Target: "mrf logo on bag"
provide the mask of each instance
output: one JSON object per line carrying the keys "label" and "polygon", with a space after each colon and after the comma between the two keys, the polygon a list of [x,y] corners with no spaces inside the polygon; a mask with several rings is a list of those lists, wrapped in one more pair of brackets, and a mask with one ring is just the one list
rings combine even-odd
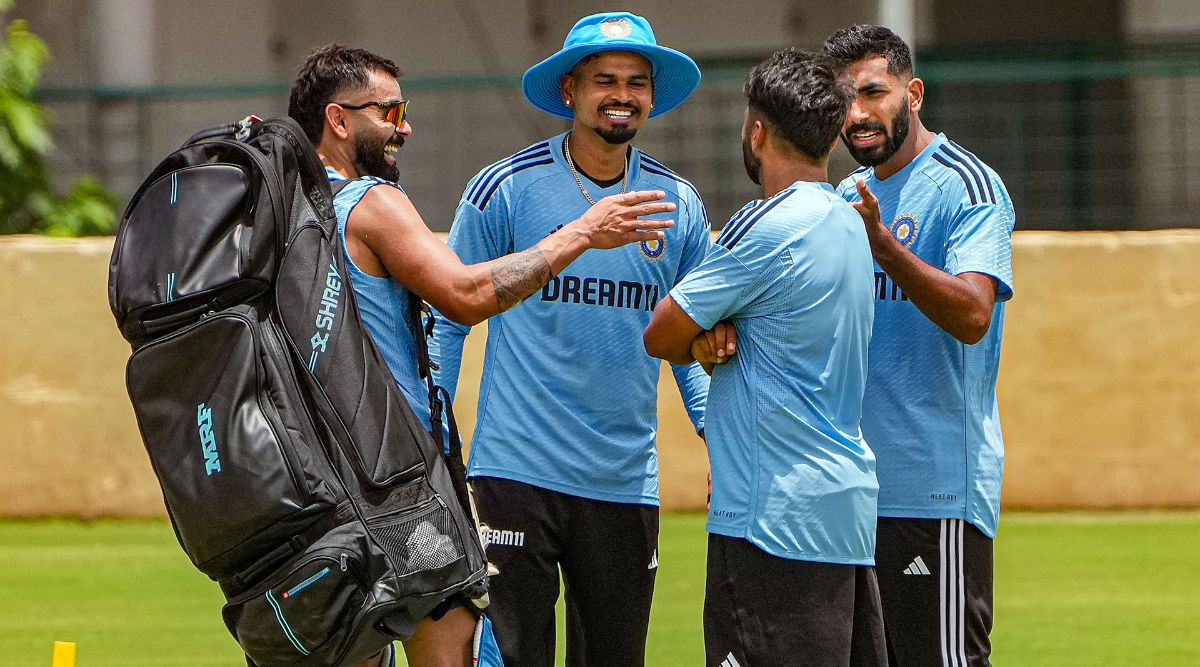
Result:
{"label": "mrf logo on bag", "polygon": [[197,422],[206,472],[210,476],[222,470],[215,436],[212,429],[212,410],[201,402],[197,407]]}

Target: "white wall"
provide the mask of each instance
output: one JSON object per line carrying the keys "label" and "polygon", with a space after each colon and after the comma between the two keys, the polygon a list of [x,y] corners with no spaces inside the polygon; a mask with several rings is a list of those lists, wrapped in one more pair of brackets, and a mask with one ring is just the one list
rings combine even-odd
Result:
{"label": "white wall", "polygon": [[[1164,76],[1131,81],[1133,105],[1131,123],[1134,134],[1133,144],[1139,168],[1135,169],[1138,200],[1144,210],[1155,210],[1165,206],[1182,206],[1191,211],[1200,203],[1200,191],[1185,184],[1193,182],[1200,169],[1194,164],[1180,165],[1177,158],[1200,153],[1200,131],[1195,114],[1180,116],[1200,106],[1200,82],[1194,78]],[[1128,39],[1135,42],[1172,41],[1196,38],[1200,31],[1200,4],[1194,0],[1130,0],[1126,6],[1124,31]],[[1155,220],[1143,220],[1144,226],[1154,226]]]}
{"label": "white wall", "polygon": [[1126,35],[1136,39],[1182,37],[1195,37],[1200,31],[1200,4],[1193,0],[1127,0],[1124,18]]}

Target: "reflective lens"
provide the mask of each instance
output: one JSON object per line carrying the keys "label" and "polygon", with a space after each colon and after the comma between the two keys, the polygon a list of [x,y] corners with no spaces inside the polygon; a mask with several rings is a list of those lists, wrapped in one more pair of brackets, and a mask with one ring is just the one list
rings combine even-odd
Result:
{"label": "reflective lens", "polygon": [[380,108],[384,110],[385,118],[386,121],[398,127],[402,125],[404,121],[409,100],[400,100],[400,101],[388,104],[379,104]]}
{"label": "reflective lens", "polygon": [[345,109],[352,110],[360,110],[370,107],[378,107],[382,110],[384,118],[387,122],[399,127],[402,125],[405,119],[407,107],[410,102],[406,99],[388,102],[378,101],[371,101],[356,105],[334,102]]}

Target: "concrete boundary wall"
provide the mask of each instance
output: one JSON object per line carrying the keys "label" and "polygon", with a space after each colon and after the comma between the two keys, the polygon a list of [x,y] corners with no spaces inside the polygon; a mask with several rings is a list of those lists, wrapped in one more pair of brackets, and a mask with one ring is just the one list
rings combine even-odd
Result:
{"label": "concrete boundary wall", "polygon": [[[1018,233],[1014,242],[1016,297],[1009,305],[1000,380],[1001,412],[1008,450],[1004,500],[1005,508],[1123,508],[1200,506],[1200,329],[1200,231],[1111,233]],[[124,365],[130,349],[118,335],[107,306],[106,273],[112,239],[60,240],[32,237],[0,237],[0,264],[6,271],[0,290],[0,456],[0,516],[161,516],[162,502],[142,447],[124,388]],[[692,434],[670,376],[663,373],[660,428],[664,508],[702,508],[706,465],[702,442]],[[468,340],[458,412],[468,434],[473,425],[476,381],[482,366],[482,326]]]}

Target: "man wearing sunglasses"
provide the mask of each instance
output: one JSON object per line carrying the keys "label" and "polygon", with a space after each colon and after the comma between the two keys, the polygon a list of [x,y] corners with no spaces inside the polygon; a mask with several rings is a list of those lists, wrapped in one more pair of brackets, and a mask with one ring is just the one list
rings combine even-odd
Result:
{"label": "man wearing sunglasses", "polygon": [[[490,261],[467,265],[431,232],[397,182],[396,152],[413,132],[405,117],[407,105],[397,80],[401,73],[392,61],[363,50],[331,45],[317,50],[307,59],[291,89],[288,112],[314,144],[332,182],[348,182],[338,190],[333,202],[347,267],[363,320],[412,408],[426,425],[429,421],[428,396],[417,371],[418,350],[410,290],[453,320],[469,326],[510,308],[539,289],[588,249],[609,249],[632,243],[659,243],[674,221],[640,217],[673,213],[676,203],[653,201],[664,198],[664,192],[631,192],[602,199],[559,229],[520,251]],[[477,620],[464,605],[446,604],[436,619],[424,618],[404,645],[410,667],[472,665],[472,642]],[[395,656],[382,654],[364,665],[388,664]],[[450,511],[460,511],[456,502],[449,500]]]}
{"label": "man wearing sunglasses", "polygon": [[[656,302],[706,256],[710,243],[706,212],[694,186],[630,144],[641,124],[680,105],[697,86],[701,72],[687,55],[658,45],[645,18],[625,12],[583,17],[568,34],[562,50],[526,71],[521,85],[526,98],[540,110],[571,121],[571,129],[483,169],[466,187],[450,236],[450,246],[467,261],[485,261],[522,248],[583,212],[594,199],[629,190],[662,189],[677,206],[677,225],[662,238],[607,253],[588,253],[519,307],[490,320],[480,402],[469,467],[481,519],[490,529],[489,557],[501,570],[491,581],[491,616],[507,664],[534,667],[552,666],[555,654],[555,604],[564,580],[568,665],[642,665],[658,557],[658,467],[655,443],[657,391],[661,362],[648,356],[639,341]],[[466,327],[439,321],[431,347],[442,387],[456,386]],[[696,430],[701,430],[708,378],[696,364],[672,367]]]}
{"label": "man wearing sunglasses", "polygon": [[401,128],[404,123],[409,100],[403,99],[390,101],[369,101],[359,104],[339,104],[343,109],[350,110],[360,110],[372,107],[376,107],[383,113],[383,117],[386,122]]}

